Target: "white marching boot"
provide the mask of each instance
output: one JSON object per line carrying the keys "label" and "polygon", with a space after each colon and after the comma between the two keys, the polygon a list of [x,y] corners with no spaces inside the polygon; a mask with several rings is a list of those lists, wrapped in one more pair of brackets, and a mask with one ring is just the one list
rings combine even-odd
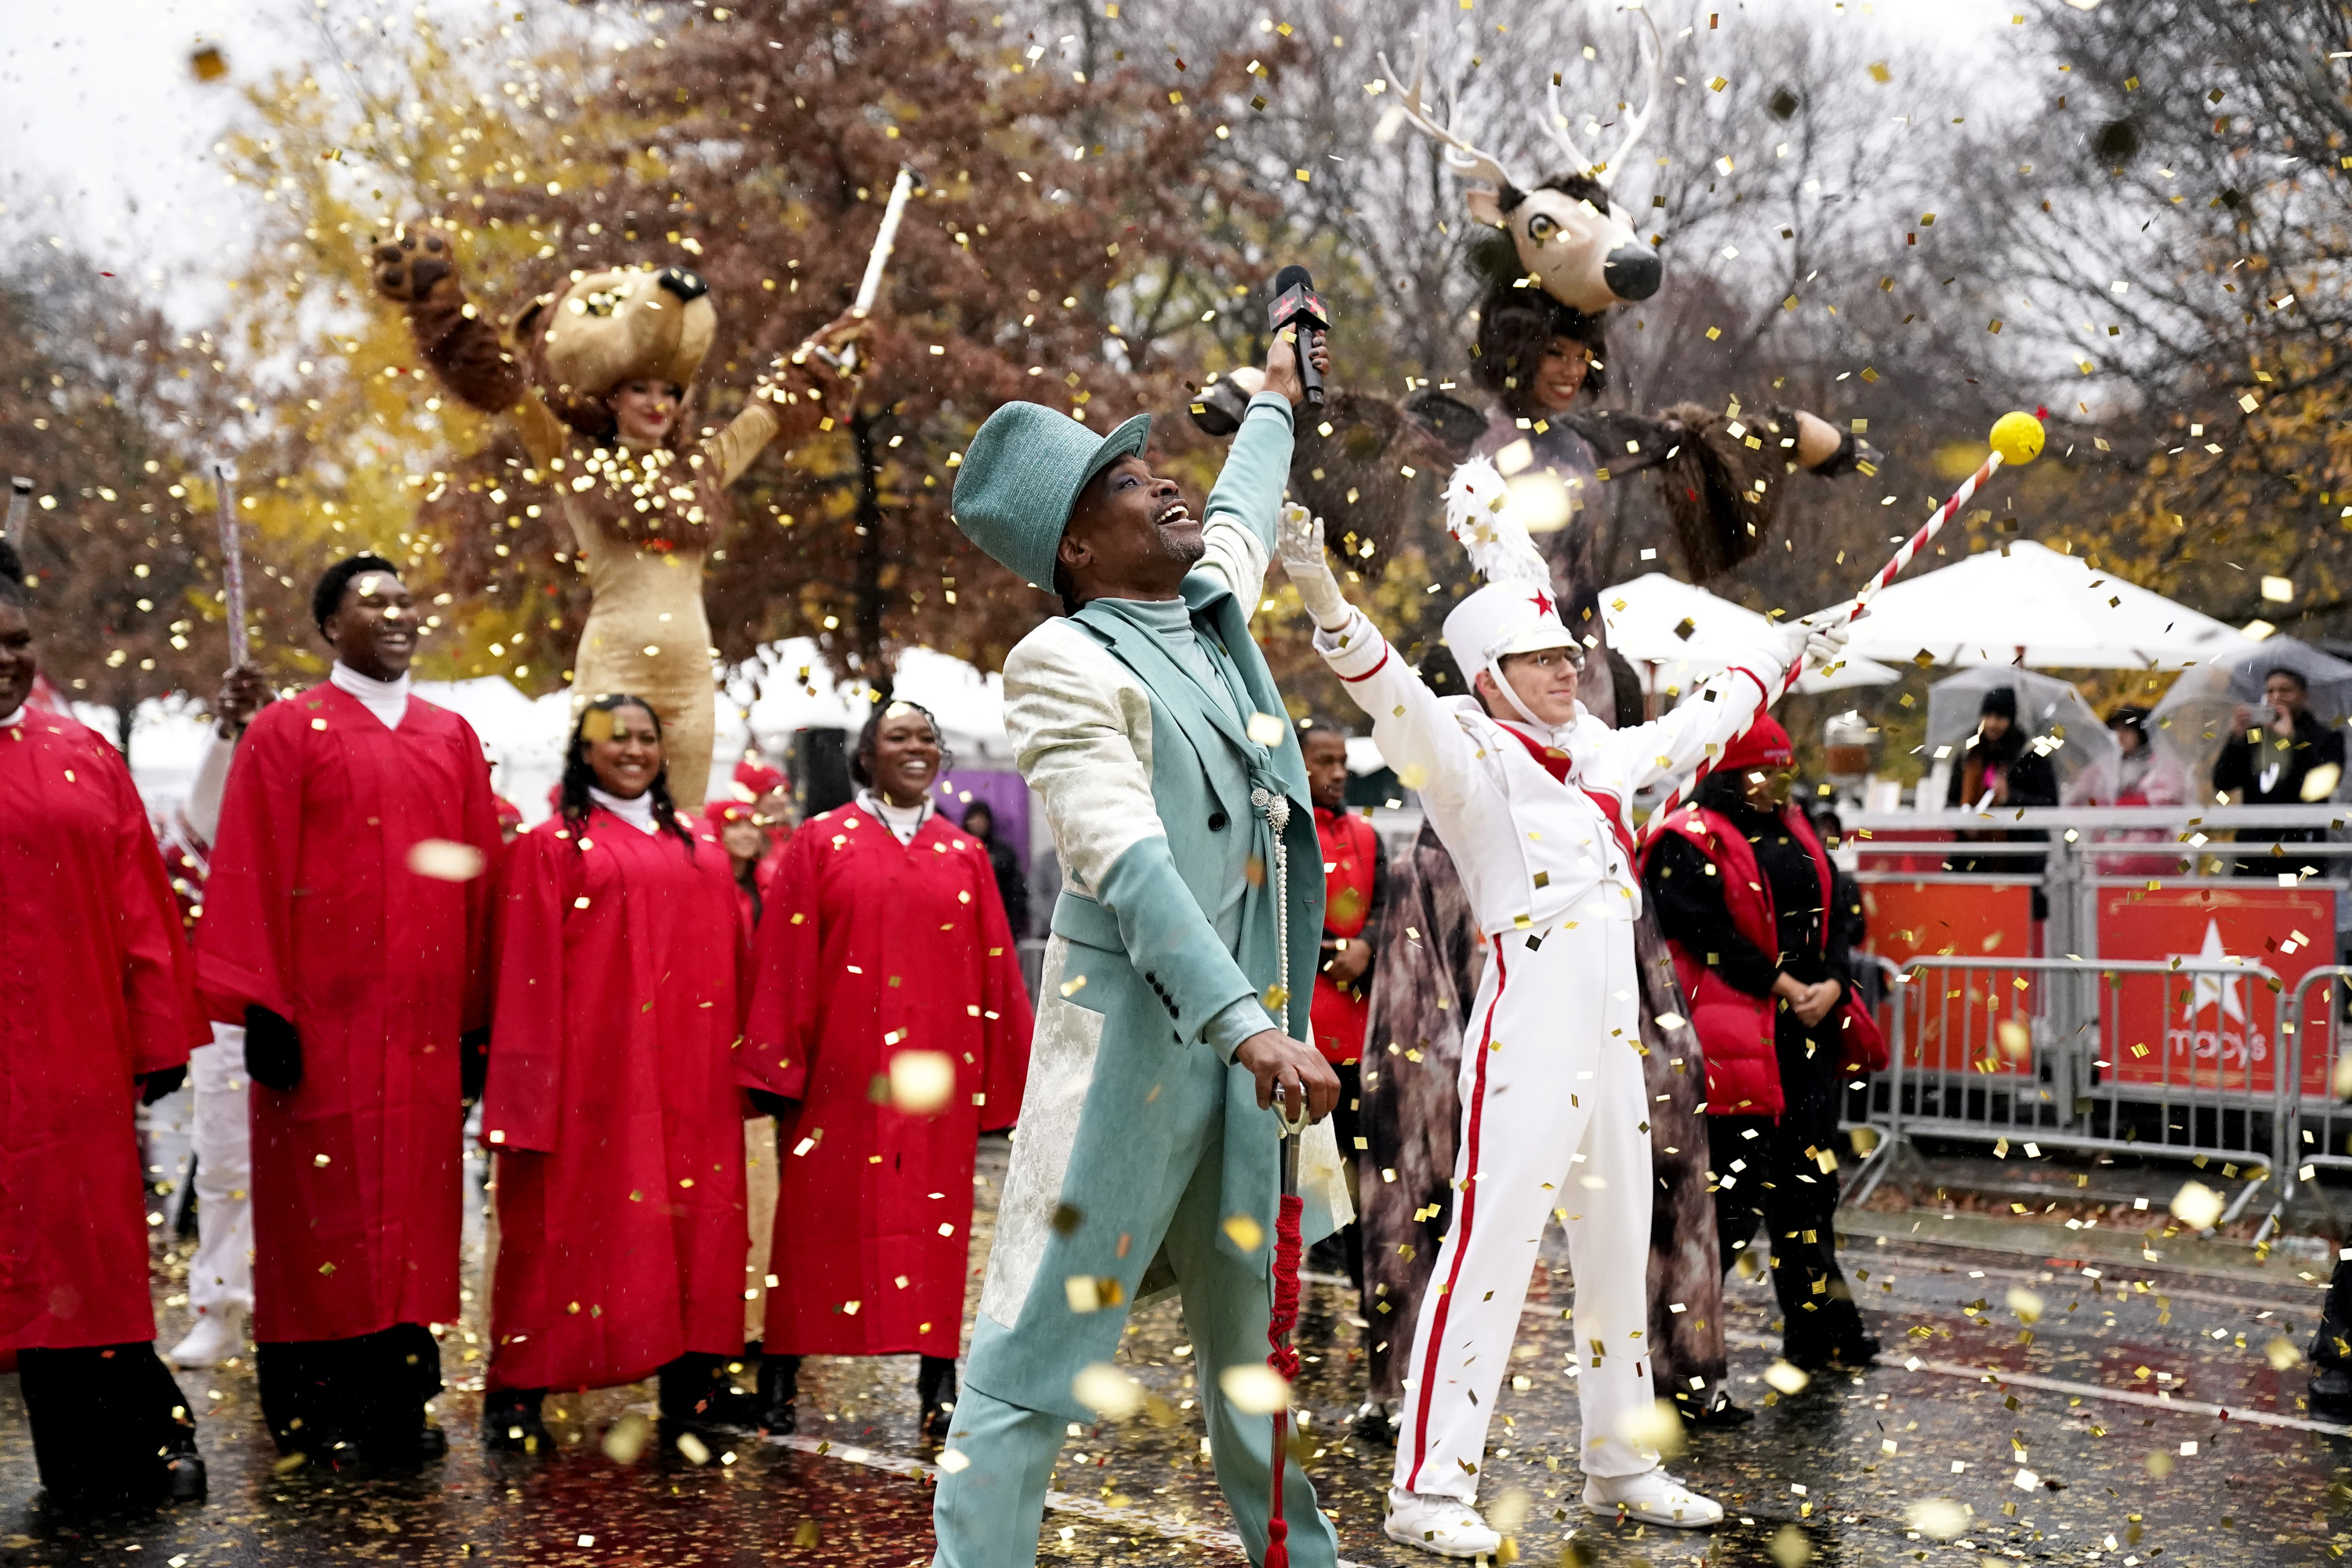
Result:
{"label": "white marching boot", "polygon": [[1471,1505],[1451,1497],[1407,1492],[1392,1487],[1389,1491],[1385,1532],[1391,1540],[1444,1557],[1467,1559],[1496,1553],[1503,1539]]}
{"label": "white marching boot", "polygon": [[189,1333],[167,1353],[167,1361],[183,1369],[210,1368],[244,1352],[243,1313],[235,1307],[202,1311]]}

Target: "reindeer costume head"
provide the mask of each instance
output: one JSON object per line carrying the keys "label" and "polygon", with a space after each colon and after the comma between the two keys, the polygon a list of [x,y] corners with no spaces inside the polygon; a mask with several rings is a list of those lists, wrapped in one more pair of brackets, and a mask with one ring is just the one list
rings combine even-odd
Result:
{"label": "reindeer costume head", "polygon": [[[1476,184],[1466,194],[1466,205],[1477,222],[1508,232],[1522,267],[1546,293],[1575,310],[1594,316],[1614,305],[1648,300],[1660,287],[1663,267],[1655,249],[1637,234],[1629,215],[1612,200],[1613,184],[1653,120],[1664,69],[1664,43],[1646,11],[1638,13],[1654,44],[1647,100],[1606,162],[1592,162],[1569,128],[1556,81],[1548,90],[1547,110],[1536,116],[1546,139],[1568,159],[1568,171],[1538,182],[1524,181],[1451,127],[1433,120],[1422,102],[1427,45],[1420,44],[1410,85],[1381,129],[1388,134],[1402,121],[1441,142],[1448,167]],[[1402,80],[1382,56],[1381,66],[1391,82]]]}

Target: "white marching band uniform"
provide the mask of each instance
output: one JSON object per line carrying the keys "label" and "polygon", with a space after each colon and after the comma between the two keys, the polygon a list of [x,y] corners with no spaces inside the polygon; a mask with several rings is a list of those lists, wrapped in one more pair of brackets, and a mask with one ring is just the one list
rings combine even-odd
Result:
{"label": "white marching band uniform", "polygon": [[[245,1327],[253,1308],[250,1089],[244,1060],[244,1027],[215,1022],[212,1043],[191,1053],[190,1070],[194,1094],[191,1136],[199,1239],[188,1272],[188,1304],[196,1320],[190,1331],[166,1357],[180,1367],[207,1367],[245,1352]],[[189,826],[207,849],[217,833],[222,795],[236,741],[216,734],[200,766],[186,811]]]}
{"label": "white marching band uniform", "polygon": [[[1644,1333],[1651,1210],[1650,1152],[1633,933],[1643,894],[1629,807],[1637,791],[1688,774],[1743,731],[1780,689],[1790,661],[1805,657],[1807,632],[1786,627],[1657,721],[1614,730],[1577,705],[1573,721],[1556,729],[1535,719],[1501,675],[1503,658],[1576,644],[1550,598],[1549,574],[1522,531],[1470,521],[1472,555],[1494,581],[1465,597],[1445,620],[1446,642],[1467,674],[1486,671],[1525,721],[1499,722],[1473,698],[1438,698],[1360,612],[1311,582],[1300,591],[1319,622],[1315,645],[1370,717],[1381,754],[1418,797],[1453,858],[1493,956],[1465,1024],[1454,1211],[1414,1333],[1390,1502],[1390,1535],[1448,1556],[1494,1550],[1498,1539],[1473,1511],[1487,1433],[1548,1219],[1564,1225],[1575,1279],[1573,1322],[1587,1507],[1665,1524],[1710,1525],[1722,1510],[1665,1475],[1644,1436],[1655,1418]],[[1315,523],[1311,563],[1293,519],[1283,540],[1294,579],[1328,571]]]}

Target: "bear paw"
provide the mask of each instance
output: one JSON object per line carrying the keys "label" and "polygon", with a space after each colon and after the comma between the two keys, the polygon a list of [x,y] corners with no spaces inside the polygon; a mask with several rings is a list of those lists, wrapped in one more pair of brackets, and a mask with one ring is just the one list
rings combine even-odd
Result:
{"label": "bear paw", "polygon": [[455,243],[446,233],[430,227],[410,227],[394,239],[375,244],[372,253],[373,277],[379,292],[386,299],[405,304],[425,301],[446,285],[456,289]]}

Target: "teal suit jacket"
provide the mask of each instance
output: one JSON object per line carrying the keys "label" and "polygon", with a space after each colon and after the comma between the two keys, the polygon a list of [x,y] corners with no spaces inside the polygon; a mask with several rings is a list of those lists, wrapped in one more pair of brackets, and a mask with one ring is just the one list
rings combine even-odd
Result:
{"label": "teal suit jacket", "polygon": [[[1258,1108],[1253,1077],[1230,1060],[1239,1041],[1269,1026],[1307,1039],[1325,886],[1302,757],[1278,689],[1247,627],[1262,585],[1291,451],[1288,405],[1264,395],[1254,401],[1206,510],[1207,558],[1181,586],[1197,633],[1223,645],[1249,709],[1279,721],[1270,745],[1251,740],[1248,710],[1237,721],[1145,625],[1102,600],[1032,633],[1006,661],[1007,721],[1024,773],[1043,798],[1068,881],[1054,912],[1024,1114],[1003,1200],[967,1381],[1008,1403],[1086,1416],[1070,1390],[1077,1370],[1115,1355],[1125,1307],[1187,1275],[1252,1283],[1230,1307],[1262,1324],[1281,1160],[1275,1112]],[[1285,797],[1289,995],[1280,995],[1276,835],[1253,792]],[[1213,923],[1227,899],[1228,835],[1248,835],[1252,871],[1230,944]],[[1189,1314],[1202,1282],[1183,1279]]]}

